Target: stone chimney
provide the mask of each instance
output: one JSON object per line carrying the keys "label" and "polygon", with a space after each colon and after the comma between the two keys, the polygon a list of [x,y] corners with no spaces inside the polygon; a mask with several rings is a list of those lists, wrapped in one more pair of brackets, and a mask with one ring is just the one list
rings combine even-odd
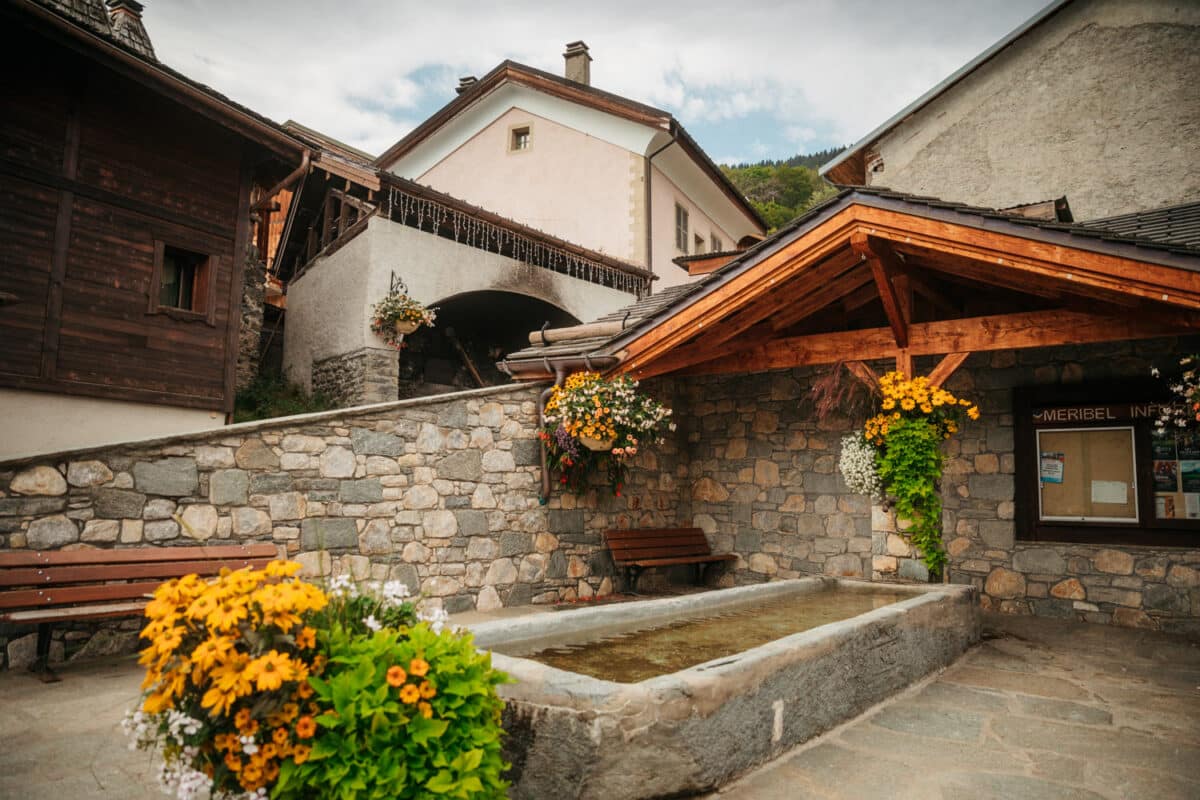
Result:
{"label": "stone chimney", "polygon": [[568,43],[564,52],[565,66],[565,76],[568,80],[590,86],[590,63],[592,59],[590,55],[588,46],[582,41]]}
{"label": "stone chimney", "polygon": [[152,61],[157,60],[148,34],[142,21],[143,5],[135,0],[107,0],[107,4],[113,35],[117,40],[143,57]]}
{"label": "stone chimney", "polygon": [[474,76],[463,76],[465,77],[460,77],[458,86],[456,88],[456,93],[461,95],[463,93],[471,89],[479,80]]}

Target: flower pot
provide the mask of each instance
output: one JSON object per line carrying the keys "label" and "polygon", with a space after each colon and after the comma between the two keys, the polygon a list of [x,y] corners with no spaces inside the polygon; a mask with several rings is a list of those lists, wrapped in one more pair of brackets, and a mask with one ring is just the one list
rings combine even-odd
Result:
{"label": "flower pot", "polygon": [[418,322],[410,320],[396,320],[394,324],[395,332],[400,335],[405,335],[414,332],[419,326]]}
{"label": "flower pot", "polygon": [[581,436],[579,440],[587,449],[594,451],[606,451],[611,450],[615,442],[615,438],[609,438],[605,440],[600,440],[585,436]]}

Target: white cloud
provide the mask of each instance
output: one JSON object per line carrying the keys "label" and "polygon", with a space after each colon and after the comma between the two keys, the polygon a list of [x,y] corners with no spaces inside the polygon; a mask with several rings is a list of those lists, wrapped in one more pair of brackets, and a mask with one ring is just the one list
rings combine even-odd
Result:
{"label": "white cloud", "polygon": [[370,0],[350,3],[211,0],[150,0],[143,17],[161,59],[194,78],[277,120],[292,118],[369,151],[380,152],[411,129],[429,110],[451,100],[458,75],[481,75],[507,57],[560,73],[563,43],[582,38],[591,46],[593,85],[674,111],[684,122],[733,120],[764,113],[799,147],[814,141],[817,129],[841,143],[856,140],[1033,13],[1042,0],[1012,0],[1007,3],[922,1],[811,0],[803,3],[745,2],[732,7],[714,0],[656,4],[619,0],[586,8],[528,0],[491,4],[393,2]]}

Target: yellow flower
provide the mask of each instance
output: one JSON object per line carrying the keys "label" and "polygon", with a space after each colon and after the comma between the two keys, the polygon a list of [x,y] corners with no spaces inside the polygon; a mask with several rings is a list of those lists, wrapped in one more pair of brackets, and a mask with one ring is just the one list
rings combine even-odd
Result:
{"label": "yellow flower", "polygon": [[979,409],[975,406],[971,406],[967,412],[968,417],[973,420],[978,420],[980,415]]}
{"label": "yellow flower", "polygon": [[311,751],[311,747],[304,745],[298,745],[293,748],[292,755],[293,761],[298,765],[305,763],[308,759]]}
{"label": "yellow flower", "polygon": [[892,410],[895,406],[895,401],[889,398],[883,401],[882,406],[883,410]]}
{"label": "yellow flower", "polygon": [[256,683],[258,691],[272,691],[280,688],[285,681],[295,680],[297,676],[297,670],[288,656],[275,650],[270,650],[265,654],[251,661],[246,669],[247,678]]}
{"label": "yellow flower", "polygon": [[907,397],[901,401],[901,408],[906,411],[910,411],[914,409],[915,403],[912,399]]}
{"label": "yellow flower", "polygon": [[411,684],[406,684],[400,691],[400,697],[401,701],[407,704],[412,704],[417,702],[420,698],[420,693],[417,687]]}
{"label": "yellow flower", "polygon": [[316,632],[312,627],[306,626],[295,636],[296,646],[301,649],[310,649],[316,646]]}
{"label": "yellow flower", "polygon": [[931,413],[933,409],[931,405],[927,403],[923,403],[920,407],[922,412],[927,414]]}
{"label": "yellow flower", "polygon": [[232,599],[227,599],[209,613],[206,622],[209,628],[222,632],[227,632],[238,626],[239,622],[246,619],[248,615],[248,611],[244,602]]}
{"label": "yellow flower", "polygon": [[195,648],[191,654],[191,661],[204,671],[211,669],[217,663],[224,660],[233,649],[235,643],[229,637],[217,636],[208,639]]}

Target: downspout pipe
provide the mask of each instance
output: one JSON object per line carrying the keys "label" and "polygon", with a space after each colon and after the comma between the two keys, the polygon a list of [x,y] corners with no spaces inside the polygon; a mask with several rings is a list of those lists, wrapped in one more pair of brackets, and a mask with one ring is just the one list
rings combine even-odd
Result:
{"label": "downspout pipe", "polygon": [[652,162],[654,158],[677,142],[673,132],[671,140],[645,158],[644,179],[644,202],[646,210],[646,231],[645,236],[646,258],[646,269],[653,271],[652,258],[653,243],[652,238]]}

